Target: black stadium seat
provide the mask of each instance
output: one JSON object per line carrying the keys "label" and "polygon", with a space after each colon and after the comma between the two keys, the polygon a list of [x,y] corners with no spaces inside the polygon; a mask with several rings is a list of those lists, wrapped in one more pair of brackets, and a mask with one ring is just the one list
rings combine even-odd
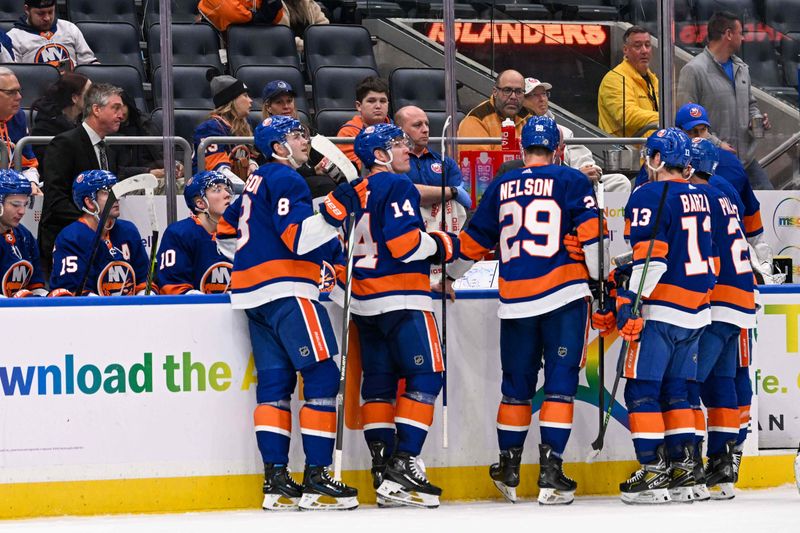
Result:
{"label": "black stadium seat", "polygon": [[[546,6],[526,0],[498,0],[495,2],[489,2],[489,8],[494,10],[494,18],[501,18],[500,15],[506,15],[502,18],[508,18],[514,20],[548,20],[552,18],[552,15]],[[489,15],[493,12],[489,10]]]}
{"label": "black stadium seat", "polygon": [[800,8],[796,0],[764,0],[764,16],[766,24],[783,33],[800,32]]}
{"label": "black stadium seat", "polygon": [[[174,131],[176,136],[186,139],[191,146],[193,139],[193,132],[197,126],[209,118],[210,113],[210,109],[191,108],[193,109],[183,108],[176,108],[174,111]],[[152,120],[154,124],[160,128],[163,123],[163,110],[159,108],[152,115]]]}
{"label": "black stadium seat", "polygon": [[290,66],[276,66],[246,65],[241,67],[237,70],[236,77],[247,86],[249,94],[253,100],[253,106],[260,109],[262,104],[261,97],[262,89],[268,82],[276,80],[282,80],[290,84],[296,93],[295,102],[296,108],[307,113],[308,111],[308,103],[305,94],[305,85],[302,74],[297,68]]}
{"label": "black stadium seat", "polygon": [[138,31],[135,26],[128,23],[81,22],[77,24],[91,49],[102,64],[113,65],[130,65],[135,67],[144,78],[145,71],[139,41]]}
{"label": "black stadium seat", "polygon": [[134,0],[67,0],[67,19],[73,23],[84,22],[111,22],[116,23],[125,22],[137,27],[139,23],[136,16],[136,6]]}
{"label": "black stadium seat", "polygon": [[706,23],[714,12],[723,11],[729,11],[742,17],[745,23],[759,19],[759,14],[757,5],[759,0],[694,0],[695,10],[697,20],[701,23]]}
{"label": "black stadium seat", "polygon": [[230,68],[235,76],[242,65],[288,65],[300,69],[301,67],[293,33],[291,29],[285,26],[255,26],[231,26],[227,33],[227,54]]}
{"label": "black stadium seat", "polygon": [[29,108],[33,102],[44,92],[47,87],[59,79],[60,74],[56,68],[48,64],[25,64],[13,63],[11,64],[3,64],[2,66],[9,68],[14,72],[20,84],[22,92],[22,99],[21,106],[24,108]]}
{"label": "black stadium seat", "polygon": [[[253,130],[263,121],[262,113],[260,105],[258,109],[251,110],[249,113],[248,120]],[[302,111],[298,111],[298,119],[302,124],[306,126],[310,126],[311,124],[309,117],[306,113]]]}
{"label": "black stadium seat", "polygon": [[312,78],[316,77],[316,72],[320,67],[329,66],[365,67],[378,71],[374,56],[370,34],[367,29],[361,26],[339,25],[313,25],[306,28],[304,35],[304,42],[307,71]]}
{"label": "black stadium seat", "polygon": [[0,0],[0,20],[7,21],[17,21],[23,12],[23,4],[18,0]]}
{"label": "black stadium seat", "polygon": [[446,111],[445,86],[445,73],[443,69],[423,68],[398,68],[393,71],[389,77],[390,93],[392,108],[395,112],[406,105],[415,105],[427,111]]}
{"label": "black stadium seat", "polygon": [[785,76],[786,85],[790,87],[798,88],[798,67],[800,64],[800,32],[786,35],[781,44],[781,54]]}
{"label": "black stadium seat", "polygon": [[327,136],[336,136],[339,129],[355,115],[355,109],[349,110],[321,110],[316,112],[315,117],[315,127],[320,134]]}
{"label": "black stadium seat", "polygon": [[[657,28],[657,4],[658,0],[632,0],[630,6],[631,17],[634,24],[644,27],[654,35]],[[695,24],[697,21],[690,2],[692,0],[675,0],[674,5],[674,19],[677,36],[681,27],[690,24]]]}
{"label": "black stadium seat", "polygon": [[[199,0],[170,0],[172,23],[194,23],[198,14],[197,6]],[[147,35],[147,29],[154,24],[159,23],[159,0],[142,0],[144,16],[144,34]]]}
{"label": "black stadium seat", "polygon": [[[172,79],[174,108],[202,108],[213,109],[213,94],[206,76],[208,66],[177,65],[173,67],[173,75]],[[161,89],[163,68],[159,67],[153,73],[152,91],[154,100],[154,106],[159,108],[163,106],[163,101]]]}
{"label": "black stadium seat", "polygon": [[326,66],[318,69],[313,83],[313,94],[315,110],[348,109],[355,109],[355,90],[358,83],[368,76],[378,76],[377,71],[371,68],[355,67],[340,67]]}
{"label": "black stadium seat", "polygon": [[764,32],[745,32],[745,38],[739,55],[748,65],[753,85],[761,87],[777,87],[785,85],[779,66],[779,55],[775,47]]}
{"label": "black stadium seat", "polygon": [[[215,30],[207,24],[172,24],[173,58],[173,65],[212,65],[222,73],[223,69],[219,53],[219,39]],[[150,60],[150,68],[154,69],[161,64],[160,37],[160,24],[152,24],[148,31],[148,44]]]}
{"label": "black stadium seat", "polygon": [[87,77],[94,83],[108,83],[121,88],[127,92],[133,98],[138,109],[145,112],[149,112],[149,107],[146,102],[144,91],[142,85],[142,78],[138,71],[135,67],[128,65],[80,65],[74,71]]}

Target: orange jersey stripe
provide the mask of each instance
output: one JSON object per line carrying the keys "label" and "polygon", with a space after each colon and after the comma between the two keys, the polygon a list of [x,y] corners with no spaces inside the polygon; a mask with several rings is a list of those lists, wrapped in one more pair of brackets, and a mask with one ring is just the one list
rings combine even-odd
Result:
{"label": "orange jersey stripe", "polygon": [[626,219],[625,221],[624,232],[624,237],[626,240],[629,239],[630,235],[630,231],[631,225],[630,220]]}
{"label": "orange jersey stripe", "polygon": [[[596,217],[585,221],[577,227],[577,236],[581,243],[587,242],[587,241],[599,238],[599,221]],[[604,219],[603,235],[607,235],[607,226]]]}
{"label": "orange jersey stripe", "polygon": [[387,241],[386,244],[390,252],[394,258],[399,258],[404,257],[417,248],[420,242],[420,230],[416,229],[411,230],[411,231]]}
{"label": "orange jersey stripe", "polygon": [[664,418],[660,412],[637,412],[633,413],[629,413],[629,423],[631,433],[663,433],[665,429]]}
{"label": "orange jersey stripe", "polygon": [[482,246],[469,235],[466,231],[462,231],[459,235],[460,249],[461,254],[470,259],[476,261],[481,260],[486,253],[490,250]]}
{"label": "orange jersey stripe", "polygon": [[694,417],[694,424],[696,432],[700,432],[701,433],[705,431],[705,418],[701,409],[693,409]]}
{"label": "orange jersey stripe", "polygon": [[398,400],[395,417],[395,421],[399,418],[415,421],[426,426],[431,426],[434,414],[434,405],[419,402],[403,396]]}
{"label": "orange jersey stripe", "polygon": [[237,233],[237,228],[232,226],[228,221],[221,217],[217,225],[217,229],[216,233],[220,236],[228,236],[230,235],[235,236]]}
{"label": "orange jersey stripe", "polygon": [[[646,258],[650,243],[650,239],[636,243],[633,248],[634,261],[643,260]],[[654,258],[666,258],[669,248],[668,243],[660,240],[655,240],[653,246],[651,257]]]}
{"label": "orange jersey stripe", "polygon": [[427,311],[422,313],[425,318],[428,337],[433,363],[433,372],[440,372],[444,371],[444,364],[438,333],[438,329],[436,321],[432,313]]}
{"label": "orange jersey stripe", "polygon": [[693,409],[677,409],[675,410],[671,410],[663,413],[663,417],[666,430],[674,429],[691,428],[695,427]]}
{"label": "orange jersey stripe", "polygon": [[750,351],[749,332],[745,329],[741,329],[739,337],[739,366],[744,367],[749,367],[750,357]]}
{"label": "orange jersey stripe", "polygon": [[745,424],[749,423],[750,419],[750,406],[739,406],[739,418],[740,424]]}
{"label": "orange jersey stripe", "polygon": [[352,280],[352,291],[355,296],[368,296],[387,292],[404,291],[421,291],[427,293],[430,291],[430,281],[428,275],[416,273],[403,273],[373,278]]}
{"label": "orange jersey stripe", "polygon": [[296,298],[300,306],[313,347],[315,354],[316,361],[322,361],[330,357],[325,340],[324,334],[317,313],[316,309],[311,301],[305,298]]}
{"label": "orange jersey stripe", "polygon": [[712,291],[711,296],[711,301],[732,304],[742,308],[755,309],[755,304],[754,293],[750,291],[746,291],[733,286],[717,284]]}
{"label": "orange jersey stripe", "polygon": [[395,415],[395,408],[390,402],[369,402],[361,406],[361,418],[364,425],[379,423],[392,423]]}
{"label": "orange jersey stripe", "polygon": [[336,413],[333,411],[319,411],[306,406],[301,409],[299,420],[301,428],[330,433],[336,432]]}
{"label": "orange jersey stripe", "polygon": [[295,241],[299,228],[298,224],[290,224],[284,231],[281,235],[281,239],[285,245],[290,251],[295,252]]}
{"label": "orange jersey stripe", "polygon": [[266,426],[278,428],[290,432],[292,427],[291,412],[287,410],[282,409],[269,405],[259,405],[255,408],[254,415],[254,422],[256,426]]}
{"label": "orange jersey stripe", "polygon": [[744,221],[745,232],[747,236],[752,236],[753,234],[763,230],[763,226],[761,218],[760,211],[758,211],[752,215],[744,216],[743,223]]}
{"label": "orange jersey stripe", "polygon": [[573,263],[571,264],[563,265],[554,269],[546,275],[531,279],[523,280],[506,280],[501,277],[499,281],[499,291],[502,298],[509,299],[513,299],[524,298],[539,295],[545,290],[554,288],[571,281],[588,279],[588,272],[584,264]]}
{"label": "orange jersey stripe", "polygon": [[26,157],[23,155],[21,159],[21,163],[23,168],[38,168],[39,166],[38,159],[34,157],[34,158],[30,159]]}
{"label": "orange jersey stripe", "polygon": [[161,287],[161,294],[168,295],[181,295],[194,287],[190,284],[183,283],[185,284],[168,284]]}
{"label": "orange jersey stripe", "polygon": [[497,423],[505,426],[526,427],[530,425],[532,414],[531,406],[527,404],[521,405],[516,405],[504,403],[501,403],[498,409],[497,419]]}
{"label": "orange jersey stripe", "polygon": [[565,424],[573,423],[574,403],[563,403],[559,402],[545,401],[542,405],[540,413],[540,422],[551,422]]}
{"label": "orange jersey stripe", "polygon": [[637,340],[629,343],[627,352],[625,356],[624,377],[629,378],[636,378],[636,373],[640,344]]}
{"label": "orange jersey stripe", "polygon": [[298,260],[271,260],[242,271],[233,271],[231,279],[231,287],[234,289],[245,289],[273,279],[284,277],[302,278],[310,280],[315,284],[319,283],[320,273],[320,266],[313,262]]}
{"label": "orange jersey stripe", "polygon": [[723,427],[738,430],[740,423],[740,414],[738,409],[722,408],[708,408],[708,423],[709,427]]}
{"label": "orange jersey stripe", "polygon": [[231,165],[231,161],[227,152],[220,152],[214,154],[208,155],[205,160],[205,170],[214,170],[220,165]]}
{"label": "orange jersey stripe", "polygon": [[688,290],[674,285],[663,283],[659,283],[650,295],[649,300],[660,300],[673,303],[685,308],[694,309],[698,309],[710,302],[708,291],[703,293]]}

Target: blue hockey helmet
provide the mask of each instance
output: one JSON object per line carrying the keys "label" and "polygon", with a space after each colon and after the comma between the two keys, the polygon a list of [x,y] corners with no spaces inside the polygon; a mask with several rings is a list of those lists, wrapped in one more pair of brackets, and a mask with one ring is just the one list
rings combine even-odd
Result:
{"label": "blue hockey helmet", "polygon": [[232,191],[233,187],[231,180],[219,171],[212,170],[198,173],[188,179],[185,185],[184,194],[184,198],[187,206],[192,213],[196,213],[197,209],[195,205],[195,200],[198,196],[204,198],[206,190],[213,185],[218,184],[223,184]]}
{"label": "blue hockey helmet", "polygon": [[101,190],[110,190],[117,182],[116,176],[111,172],[104,170],[90,170],[81,173],[73,180],[72,189],[72,198],[74,203],[79,210],[85,210],[84,202],[84,198],[90,197],[94,203],[97,199],[97,192]]}
{"label": "blue hockey helmet", "polygon": [[300,121],[292,117],[280,115],[276,115],[267,118],[260,124],[256,128],[254,134],[254,142],[257,149],[267,158],[274,158],[275,154],[273,148],[273,144],[277,142],[282,144],[286,142],[287,135],[291,132],[296,131],[308,134]]}
{"label": "blue hockey helmet", "polygon": [[0,169],[0,203],[4,200],[7,195],[23,195],[30,196],[32,193],[32,187],[30,181],[15,170],[7,169]]}
{"label": "blue hockey helmet", "polygon": [[696,138],[692,140],[691,153],[691,158],[690,163],[695,172],[703,172],[709,176],[714,175],[719,162],[719,155],[717,147],[709,140],[702,138]]}
{"label": "blue hockey helmet", "polygon": [[552,118],[545,116],[532,116],[525,124],[522,129],[521,136],[521,141],[523,149],[539,146],[551,151],[557,151],[561,138],[560,132],[555,122]]}
{"label": "blue hockey helmet", "polygon": [[645,155],[648,161],[657,153],[659,153],[663,165],[673,167],[684,168],[688,165],[691,158],[691,140],[683,131],[677,128],[672,127],[655,131],[647,140],[645,147]]}
{"label": "blue hockey helmet", "polygon": [[371,168],[376,162],[374,151],[380,149],[384,150],[390,154],[390,159],[388,164],[391,164],[391,148],[394,140],[400,138],[405,140],[405,134],[403,130],[394,124],[384,123],[380,123],[375,125],[364,128],[356,137],[354,143],[354,151],[356,155],[361,161],[365,168]]}

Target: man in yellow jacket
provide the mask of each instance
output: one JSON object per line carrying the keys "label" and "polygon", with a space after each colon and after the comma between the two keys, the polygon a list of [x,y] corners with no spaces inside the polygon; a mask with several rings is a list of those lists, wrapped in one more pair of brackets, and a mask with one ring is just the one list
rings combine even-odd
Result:
{"label": "man in yellow jacket", "polygon": [[659,111],[658,78],[649,68],[652,51],[651,37],[647,30],[638,26],[632,26],[625,33],[623,39],[623,61],[604,76],[600,85],[598,97],[599,127],[611,135],[619,137],[647,137],[653,131],[658,129]]}
{"label": "man in yellow jacket", "polygon": [[[501,122],[507,118],[513,119],[515,123],[517,140],[521,138],[521,128],[532,114],[522,106],[525,93],[525,80],[522,74],[515,70],[505,70],[499,74],[489,99],[482,102],[470,111],[460,124],[458,130],[458,137],[479,137],[496,138],[501,136]],[[459,151],[471,150],[492,151],[502,149],[500,144],[493,145],[459,145]]]}

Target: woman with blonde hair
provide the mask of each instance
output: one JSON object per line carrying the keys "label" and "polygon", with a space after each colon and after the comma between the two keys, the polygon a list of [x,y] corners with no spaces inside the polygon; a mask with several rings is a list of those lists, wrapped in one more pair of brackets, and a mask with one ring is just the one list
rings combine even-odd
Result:
{"label": "woman with blonde hair", "polygon": [[217,70],[211,69],[207,75],[211,85],[215,108],[211,112],[208,119],[199,125],[194,132],[193,139],[195,154],[193,160],[193,173],[204,170],[215,170],[222,173],[231,180],[235,188],[241,187],[248,176],[258,168],[253,148],[247,145],[209,144],[205,150],[205,168],[197,169],[196,155],[199,144],[205,137],[228,136],[253,137],[253,131],[247,119],[252,102],[244,83],[231,76],[223,75],[215,75]]}

